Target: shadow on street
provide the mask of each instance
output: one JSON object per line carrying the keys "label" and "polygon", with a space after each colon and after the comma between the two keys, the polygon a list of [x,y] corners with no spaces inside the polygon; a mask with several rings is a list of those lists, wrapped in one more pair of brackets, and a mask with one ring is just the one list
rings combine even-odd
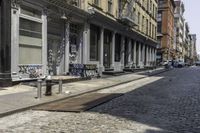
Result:
{"label": "shadow on street", "polygon": [[189,133],[200,133],[200,68],[194,67],[196,68],[188,68],[176,69],[156,76],[160,76],[165,77],[157,81],[144,86],[137,89],[124,95],[124,96],[117,98],[107,103],[92,109],[88,112],[96,112],[106,114],[123,118],[159,128],[164,131],[157,131],[149,130],[145,133],[166,133],[170,132]]}

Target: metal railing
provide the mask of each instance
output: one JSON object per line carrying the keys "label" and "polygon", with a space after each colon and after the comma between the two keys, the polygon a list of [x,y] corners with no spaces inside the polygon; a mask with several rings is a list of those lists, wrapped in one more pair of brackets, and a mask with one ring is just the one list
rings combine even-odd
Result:
{"label": "metal railing", "polygon": [[131,11],[126,9],[127,10],[123,10],[120,16],[120,18],[121,20],[128,21],[135,25],[139,24],[138,23],[137,16],[135,13],[136,12]]}
{"label": "metal railing", "polygon": [[62,7],[67,8],[67,5],[72,5],[77,7],[81,7],[81,0],[48,0],[49,3]]}
{"label": "metal railing", "polygon": [[135,3],[135,0],[129,0],[122,4],[120,4],[119,11],[119,19],[120,19],[125,22],[127,22],[133,25],[137,25],[138,23],[138,19],[136,18],[138,18],[136,14],[136,13],[133,8]]}

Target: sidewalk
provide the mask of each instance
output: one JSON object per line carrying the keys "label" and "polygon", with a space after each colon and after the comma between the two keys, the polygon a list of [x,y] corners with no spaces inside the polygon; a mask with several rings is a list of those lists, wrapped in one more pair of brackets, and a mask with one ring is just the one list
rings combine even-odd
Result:
{"label": "sidewalk", "polygon": [[[18,85],[11,87],[0,89],[0,117],[6,116],[7,115],[25,110],[30,109],[33,107],[46,103],[48,103],[59,100],[75,96],[86,93],[103,89],[119,85],[125,83],[132,82],[130,81],[138,80],[143,78],[161,73],[166,71],[168,70],[161,68],[159,68],[155,70],[142,72],[138,73],[134,73],[125,75],[117,76],[112,76],[107,78],[95,79],[84,81],[80,81],[71,83],[63,84],[63,93],[61,94],[57,94],[58,92],[58,85],[56,85],[52,87],[52,92],[53,90],[52,96],[45,96],[43,95],[41,99],[36,99],[37,93],[37,88],[24,85]],[[42,88],[44,95],[45,89],[45,87]]]}

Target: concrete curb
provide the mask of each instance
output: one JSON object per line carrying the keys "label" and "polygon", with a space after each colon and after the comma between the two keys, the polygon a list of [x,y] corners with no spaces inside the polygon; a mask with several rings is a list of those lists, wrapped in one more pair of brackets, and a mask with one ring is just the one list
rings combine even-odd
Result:
{"label": "concrete curb", "polygon": [[60,98],[56,99],[41,103],[37,104],[35,104],[28,106],[15,109],[2,113],[0,113],[0,118],[16,113],[22,112],[23,111],[30,110],[32,108],[46,104],[59,101],[62,100],[67,99],[78,96],[83,95],[89,93],[95,92],[101,90],[109,88],[114,87],[128,83],[142,79],[149,77],[147,76],[152,76],[162,73],[169,71],[171,69],[165,69],[163,70],[158,72],[153,74],[153,73],[143,77],[138,78],[131,80],[125,81],[127,82],[122,82],[107,86],[106,86],[92,90],[87,91],[74,94],[73,95]]}
{"label": "concrete curb", "polygon": [[156,72],[149,73],[148,75],[151,76],[157,75],[168,71],[173,70],[169,68],[170,69],[166,69],[160,70]]}

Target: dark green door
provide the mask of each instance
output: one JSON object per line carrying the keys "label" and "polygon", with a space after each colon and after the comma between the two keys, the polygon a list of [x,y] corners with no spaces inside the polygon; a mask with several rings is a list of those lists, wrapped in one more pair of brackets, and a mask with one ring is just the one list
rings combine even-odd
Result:
{"label": "dark green door", "polygon": [[104,44],[104,67],[106,68],[110,68],[110,45],[108,44]]}

